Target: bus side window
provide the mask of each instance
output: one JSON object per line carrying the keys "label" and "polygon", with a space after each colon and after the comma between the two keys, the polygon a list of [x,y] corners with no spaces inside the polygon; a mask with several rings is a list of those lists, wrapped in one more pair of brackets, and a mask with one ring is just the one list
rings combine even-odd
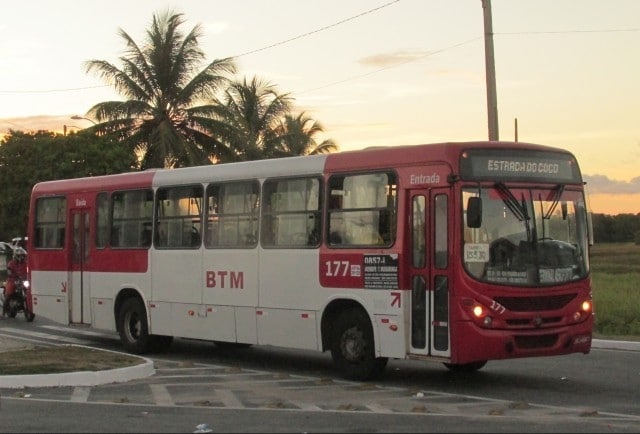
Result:
{"label": "bus side window", "polygon": [[320,242],[321,214],[320,210],[321,182],[317,177],[295,177],[297,178],[266,180],[263,189],[262,233],[261,238],[263,246],[278,248],[303,248],[318,247]]}
{"label": "bus side window", "polygon": [[207,221],[205,247],[210,248],[254,248],[257,244],[259,201],[259,183],[255,180],[251,180],[208,185],[207,190]]}
{"label": "bus side window", "polygon": [[442,194],[435,195],[435,247],[435,267],[439,269],[443,269],[447,267],[448,263],[448,215],[448,199],[446,195]]}
{"label": "bus side window", "polygon": [[160,188],[157,191],[156,209],[157,229],[156,238],[158,247],[164,247],[182,249],[192,249],[200,246],[200,230],[202,214],[203,188],[200,184]]}
{"label": "bus side window", "polygon": [[60,248],[64,247],[65,238],[64,238],[66,222],[66,198],[62,196],[50,197],[39,198],[36,203],[35,220],[34,228],[35,232],[34,246],[38,248]]}
{"label": "bus side window", "polygon": [[111,228],[111,246],[123,248],[139,248],[144,247],[142,235],[144,223],[151,221],[153,210],[153,191],[150,189],[139,189],[137,190],[117,191],[112,194],[111,199],[111,210],[110,214]]}
{"label": "bus side window", "polygon": [[331,246],[358,246],[367,247],[391,246],[395,240],[396,224],[395,219],[397,202],[396,197],[397,186],[395,173],[390,172],[378,172],[374,173],[332,176],[329,180],[328,232],[327,242]]}

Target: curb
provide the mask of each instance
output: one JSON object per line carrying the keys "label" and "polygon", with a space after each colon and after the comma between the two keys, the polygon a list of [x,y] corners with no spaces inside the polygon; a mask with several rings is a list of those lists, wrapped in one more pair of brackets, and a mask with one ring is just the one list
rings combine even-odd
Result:
{"label": "curb", "polygon": [[[132,356],[141,359],[143,363],[127,367],[96,371],[83,371],[63,373],[23,375],[0,375],[0,388],[15,389],[20,389],[30,387],[51,387],[74,386],[94,386],[106,384],[127,382],[136,379],[145,378],[155,374],[155,370],[153,362],[149,359],[138,356]],[[105,350],[100,350],[116,353],[115,351]],[[85,347],[81,345],[72,345],[79,347]]]}
{"label": "curb", "polygon": [[600,349],[622,350],[635,351],[640,351],[640,341],[628,341],[610,340],[592,339],[592,347]]}

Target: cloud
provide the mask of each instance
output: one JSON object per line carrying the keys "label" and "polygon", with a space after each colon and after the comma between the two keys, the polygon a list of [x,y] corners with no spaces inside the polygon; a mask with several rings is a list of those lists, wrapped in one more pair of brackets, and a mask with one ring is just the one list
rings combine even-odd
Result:
{"label": "cloud", "polygon": [[375,55],[366,57],[357,62],[365,66],[370,66],[378,68],[385,68],[391,66],[398,65],[398,64],[411,62],[426,56],[431,53],[427,51],[417,51],[413,52],[407,51],[400,51],[396,52]]}
{"label": "cloud", "polygon": [[227,31],[230,27],[229,23],[220,21],[214,21],[210,22],[206,22],[202,24],[202,26],[206,33],[212,35],[216,35],[221,34]]}
{"label": "cloud", "polygon": [[594,174],[596,175],[584,175],[583,177],[586,182],[590,194],[611,194],[615,195],[622,194],[640,194],[640,177],[633,178],[629,181],[620,181],[611,179],[604,175]]}

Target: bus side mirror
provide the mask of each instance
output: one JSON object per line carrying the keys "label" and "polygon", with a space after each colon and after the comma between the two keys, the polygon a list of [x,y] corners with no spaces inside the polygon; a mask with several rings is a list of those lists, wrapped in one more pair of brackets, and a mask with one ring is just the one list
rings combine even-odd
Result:
{"label": "bus side mirror", "polygon": [[466,218],[467,216],[467,227],[472,228],[477,228],[481,227],[482,223],[482,199],[479,197],[469,197],[467,203]]}

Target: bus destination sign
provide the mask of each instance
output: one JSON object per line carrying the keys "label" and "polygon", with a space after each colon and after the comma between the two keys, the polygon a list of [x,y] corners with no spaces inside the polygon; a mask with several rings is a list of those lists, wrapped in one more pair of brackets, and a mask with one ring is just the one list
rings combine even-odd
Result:
{"label": "bus destination sign", "polygon": [[501,180],[534,180],[563,183],[570,182],[580,183],[581,179],[577,169],[577,165],[574,159],[569,155],[550,152],[527,152],[519,150],[512,153],[498,152],[487,150],[474,150],[466,152],[466,155],[461,158],[461,177],[466,180],[478,180],[482,179]]}

